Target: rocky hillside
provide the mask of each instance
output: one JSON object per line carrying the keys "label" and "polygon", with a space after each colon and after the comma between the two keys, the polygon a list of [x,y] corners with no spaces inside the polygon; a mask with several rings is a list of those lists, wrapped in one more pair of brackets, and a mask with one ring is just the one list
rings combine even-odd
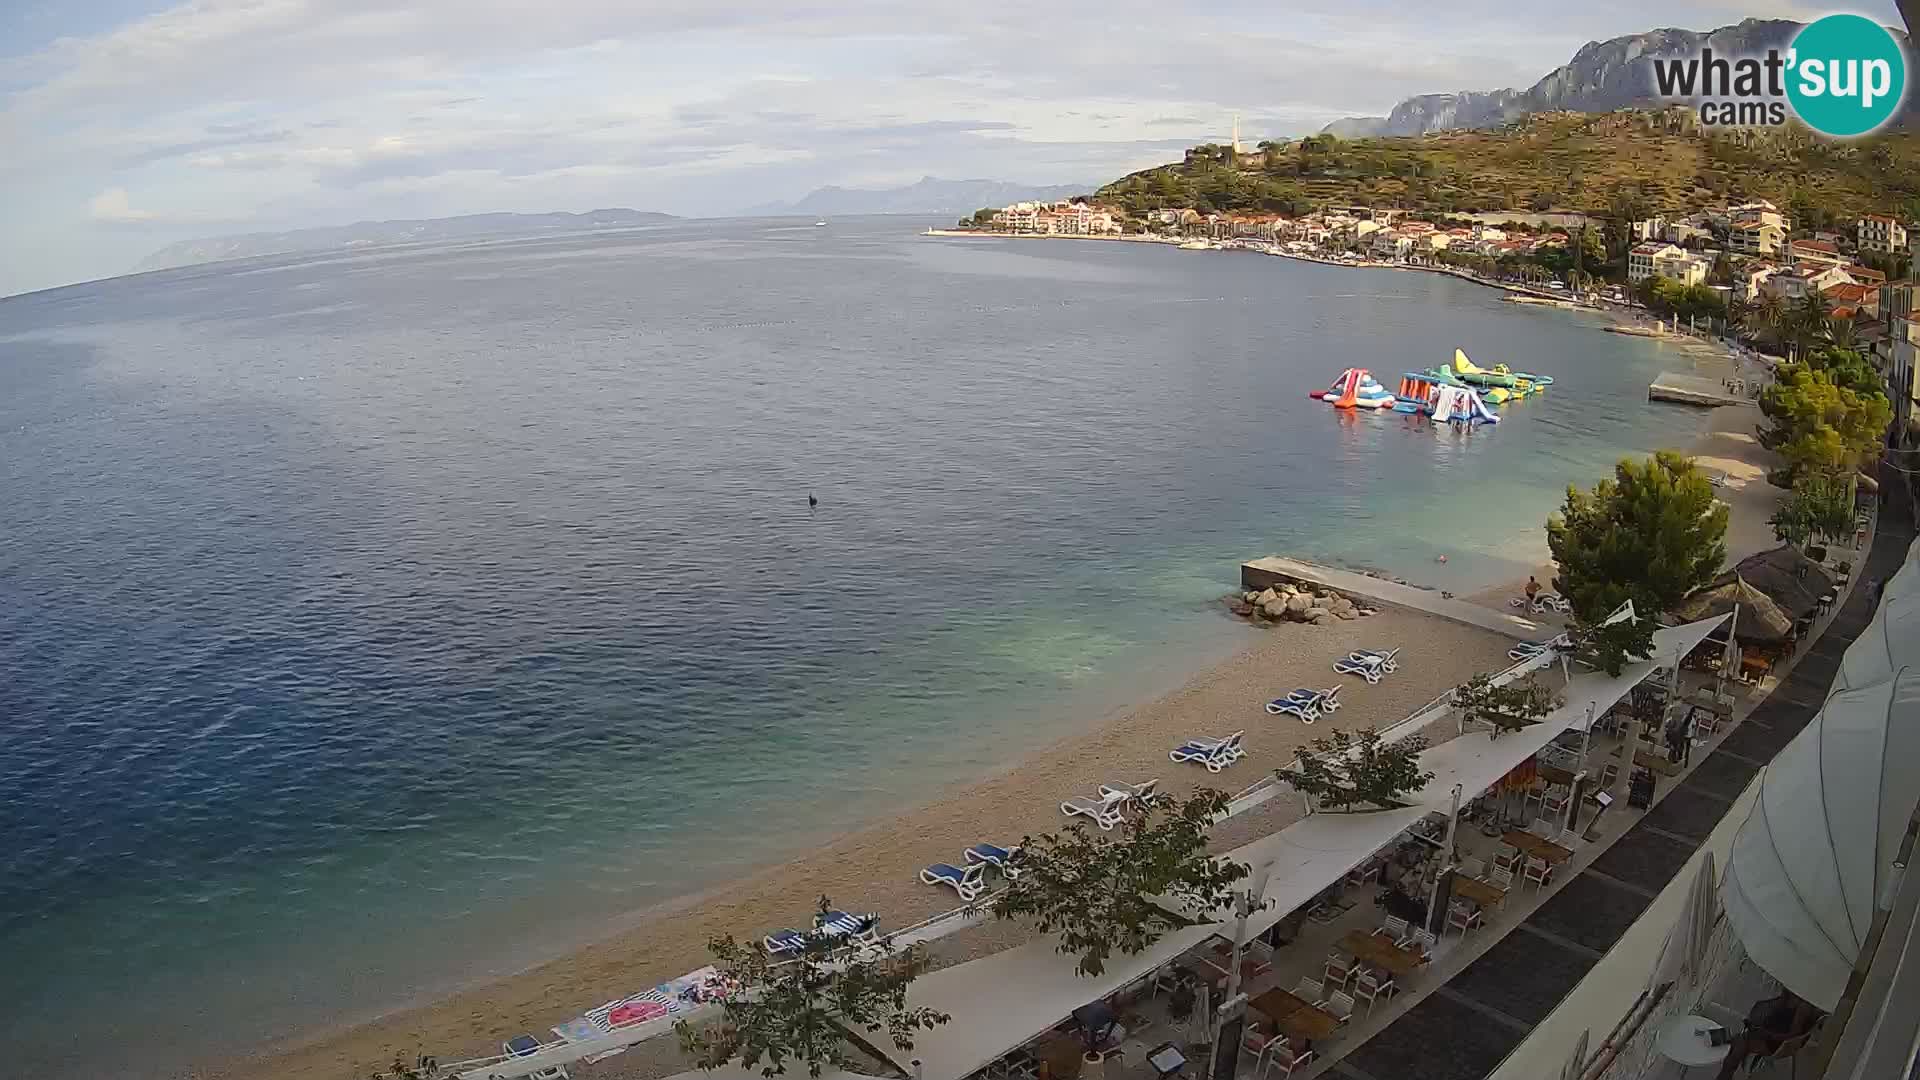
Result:
{"label": "rocky hillside", "polygon": [[[1708,32],[1666,28],[1587,44],[1578,50],[1570,62],[1548,74],[1526,90],[1507,89],[1421,95],[1399,103],[1387,117],[1356,117],[1335,121],[1323,130],[1343,138],[1416,136],[1440,131],[1495,128],[1532,114],[1557,111],[1606,112],[1629,107],[1658,107],[1653,72],[1653,59],[1696,55],[1703,47],[1725,56],[1754,55],[1775,47],[1784,49],[1803,24],[1788,20],[1750,19]],[[1914,94],[1909,96],[1905,115],[1910,124],[1917,107]]]}

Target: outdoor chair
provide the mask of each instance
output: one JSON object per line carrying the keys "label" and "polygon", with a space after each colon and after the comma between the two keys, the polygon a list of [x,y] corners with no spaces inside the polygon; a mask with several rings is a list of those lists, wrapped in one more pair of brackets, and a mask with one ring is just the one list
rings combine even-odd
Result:
{"label": "outdoor chair", "polygon": [[1571,794],[1570,790],[1557,785],[1549,786],[1543,796],[1542,801],[1543,813],[1557,817],[1564,814]]}
{"label": "outdoor chair", "polygon": [[1495,854],[1493,861],[1493,871],[1506,871],[1510,875],[1513,870],[1518,867],[1522,859],[1520,852],[1512,846],[1503,844],[1502,848]]}
{"label": "outdoor chair", "polygon": [[1514,884],[1514,878],[1511,869],[1496,867],[1489,871],[1486,879],[1488,883],[1505,890],[1511,890]]}
{"label": "outdoor chair", "polygon": [[1536,858],[1528,858],[1523,873],[1524,880],[1535,885],[1537,889],[1543,887],[1551,881],[1551,867],[1544,859]]}
{"label": "outdoor chair", "polygon": [[1330,990],[1345,990],[1353,977],[1355,968],[1353,962],[1348,958],[1337,953],[1329,953],[1323,969],[1324,986]]}
{"label": "outdoor chair", "polygon": [[1770,1072],[1777,1063],[1784,1060],[1788,1063],[1790,1078],[1797,1078],[1797,1056],[1806,1046],[1814,1033],[1809,1032],[1784,1040],[1772,1053],[1754,1058],[1749,1065],[1749,1075],[1760,1072],[1764,1070]]}
{"label": "outdoor chair", "polygon": [[1071,797],[1060,804],[1062,812],[1069,817],[1083,815],[1092,818],[1097,826],[1104,831],[1113,829],[1125,819],[1121,809],[1126,800],[1122,798],[1103,798]]}
{"label": "outdoor chair", "polygon": [[1316,1006],[1321,1005],[1325,999],[1325,991],[1321,982],[1307,977],[1302,977],[1293,992],[1298,997]]}
{"label": "outdoor chair", "polygon": [[838,910],[830,910],[815,918],[816,929],[856,946],[866,946],[876,944],[879,939],[877,928],[878,916],[874,914],[854,915]]}
{"label": "outdoor chair", "polygon": [[964,869],[943,863],[936,863],[920,871],[920,878],[925,884],[944,885],[952,887],[962,900],[971,903],[985,891],[984,878],[984,865],[974,864]]}
{"label": "outdoor chair", "polygon": [[1471,905],[1463,903],[1453,903],[1449,908],[1447,926],[1448,930],[1458,930],[1463,937],[1469,930],[1478,928],[1481,924],[1481,913]]}
{"label": "outdoor chair", "polygon": [[1256,1076],[1262,1075],[1271,1062],[1272,1055],[1277,1051],[1285,1049],[1285,1038],[1270,1036],[1262,1032],[1257,1023],[1249,1023],[1242,1032],[1242,1052],[1253,1056]]}
{"label": "outdoor chair", "polygon": [[1528,807],[1543,804],[1545,793],[1544,786],[1537,783],[1528,788],[1523,796],[1522,805],[1522,814],[1526,813]]}
{"label": "outdoor chair", "polygon": [[992,866],[1008,880],[1018,878],[1020,871],[1018,863],[1022,849],[1017,845],[1011,848],[1003,848],[997,845],[982,842],[969,847],[964,853],[965,860],[972,865],[976,863]]}
{"label": "outdoor chair", "polygon": [[1345,992],[1333,992],[1321,1008],[1337,1019],[1342,1026],[1350,1021],[1355,1005],[1355,999]]}
{"label": "outdoor chair", "polygon": [[1281,1076],[1290,1077],[1309,1066],[1314,1058],[1314,1052],[1310,1050],[1295,1054],[1282,1047],[1269,1057],[1268,1062],[1270,1066],[1279,1070]]}
{"label": "outdoor chair", "polygon": [[1409,949],[1420,952],[1429,962],[1438,946],[1438,939],[1433,932],[1422,928],[1416,928],[1412,933],[1406,945]]}
{"label": "outdoor chair", "polygon": [[1475,879],[1483,879],[1486,869],[1484,862],[1477,858],[1469,858],[1464,860],[1459,864],[1458,873],[1464,876]]}
{"label": "outdoor chair", "polygon": [[1551,840],[1560,832],[1559,827],[1553,820],[1544,817],[1534,819],[1527,830],[1541,839]]}
{"label": "outdoor chair", "polygon": [[1365,1001],[1369,1015],[1376,1001],[1382,998],[1391,998],[1398,990],[1392,978],[1383,978],[1371,971],[1361,971],[1355,981],[1353,995],[1356,1001]]}
{"label": "outdoor chair", "polygon": [[1390,916],[1384,920],[1381,926],[1373,931],[1373,936],[1386,938],[1397,945],[1408,937],[1409,929],[1409,922],[1407,918]]}

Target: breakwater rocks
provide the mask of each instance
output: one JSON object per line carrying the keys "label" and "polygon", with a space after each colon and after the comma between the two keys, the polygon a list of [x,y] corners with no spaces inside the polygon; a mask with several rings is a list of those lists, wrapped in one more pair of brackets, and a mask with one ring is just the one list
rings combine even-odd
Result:
{"label": "breakwater rocks", "polygon": [[1280,621],[1321,625],[1338,620],[1350,620],[1376,614],[1375,609],[1360,606],[1351,599],[1331,589],[1310,588],[1283,583],[1270,588],[1229,594],[1222,599],[1230,612],[1259,626],[1269,626]]}

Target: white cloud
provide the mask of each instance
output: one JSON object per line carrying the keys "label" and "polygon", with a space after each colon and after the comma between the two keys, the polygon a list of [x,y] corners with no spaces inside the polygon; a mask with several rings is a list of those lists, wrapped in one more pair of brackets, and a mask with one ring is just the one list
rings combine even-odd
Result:
{"label": "white cloud", "polygon": [[[1050,182],[1090,181],[1163,159],[1185,142],[1221,136],[1233,110],[1251,137],[1306,133],[1341,115],[1382,112],[1412,93],[1529,84],[1588,40],[1664,25],[1732,22],[1731,0],[1629,1],[1518,17],[1509,0],[1457,0],[1443,8],[1394,0],[1299,0],[1282,10],[1241,0],[1206,0],[1182,10],[1136,0],[1061,0],[1043,11],[1012,0],[984,0],[963,10],[894,0],[312,0],[192,0],[96,31],[68,33],[0,64],[0,231],[72,235],[51,248],[90,274],[114,273],[137,260],[156,231],[239,219],[274,229],[382,216],[622,206],[717,214],[828,183],[877,184],[929,174]],[[82,207],[71,192],[101,192]]]}
{"label": "white cloud", "polygon": [[89,213],[93,220],[113,224],[127,224],[151,222],[156,218],[151,212],[133,208],[126,188],[114,187],[101,192],[88,203]]}

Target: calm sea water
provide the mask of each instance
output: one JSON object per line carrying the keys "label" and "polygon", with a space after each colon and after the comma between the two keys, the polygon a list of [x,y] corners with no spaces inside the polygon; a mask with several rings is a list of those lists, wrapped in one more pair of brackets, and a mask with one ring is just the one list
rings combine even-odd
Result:
{"label": "calm sea water", "polygon": [[[0,1040],[24,1075],[139,1075],[521,966],[655,901],[696,888],[1043,743],[1247,634],[1216,609],[1244,556],[1284,551],[1378,565],[1463,591],[1514,573],[1569,478],[1592,479],[1622,452],[1687,441],[1699,420],[1644,401],[1660,348],[1448,278],[1129,245],[929,240],[898,219],[814,228],[783,222],[696,223],[620,234],[243,263],[142,276],[0,301]],[[1399,416],[1337,414],[1305,397],[1350,364],[1384,375],[1444,361],[1454,348],[1561,380],[1494,430],[1437,433]]]}

